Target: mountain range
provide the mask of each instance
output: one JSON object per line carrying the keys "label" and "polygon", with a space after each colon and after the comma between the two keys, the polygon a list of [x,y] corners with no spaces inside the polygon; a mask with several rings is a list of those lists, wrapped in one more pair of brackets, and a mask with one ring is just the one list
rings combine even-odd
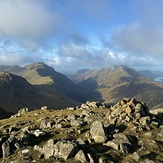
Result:
{"label": "mountain range", "polygon": [[45,105],[54,110],[78,105],[86,101],[98,101],[113,104],[120,100],[124,97],[135,98],[146,103],[152,110],[155,106],[159,107],[162,106],[163,92],[163,85],[144,75],[146,71],[137,71],[133,69],[126,66],[117,66],[110,68],[104,68],[96,70],[88,70],[90,69],[79,70],[77,73],[67,77],[63,74],[56,71],[51,67],[42,62],[38,62],[22,67],[17,65],[11,66],[0,66],[0,107],[6,111],[12,113],[17,112],[20,108],[24,107],[28,107],[30,109],[39,108]]}
{"label": "mountain range", "polygon": [[63,74],[56,72],[52,67],[40,62],[38,63],[31,64],[24,67],[14,66],[1,66],[0,69],[2,71],[4,71],[0,73],[0,98],[1,96],[0,106],[4,109],[10,112],[17,112],[21,107],[38,108],[44,105],[46,105],[50,108],[56,109],[60,109],[64,108],[68,106],[75,106],[81,102],[83,96],[81,91],[76,84],[75,84]]}
{"label": "mountain range", "polygon": [[[82,72],[83,71],[78,71],[75,75],[71,76],[71,79],[77,84],[81,87],[85,88],[91,96],[89,97],[93,100],[100,100],[109,103],[113,103],[113,104],[120,100],[124,97],[132,97],[137,99],[143,101],[148,104],[149,107],[152,108],[156,106],[161,106],[163,101],[162,99],[163,95],[163,85],[160,83],[156,82],[150,77],[152,73],[144,75],[142,73],[143,71],[137,71],[131,68],[121,65],[123,66],[116,66],[112,68],[105,68],[97,70],[89,70]],[[93,92],[95,93],[90,93]]]}

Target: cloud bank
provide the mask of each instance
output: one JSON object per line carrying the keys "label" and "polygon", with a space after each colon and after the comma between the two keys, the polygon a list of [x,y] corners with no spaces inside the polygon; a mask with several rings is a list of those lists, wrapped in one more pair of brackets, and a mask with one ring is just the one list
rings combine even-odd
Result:
{"label": "cloud bank", "polygon": [[30,48],[33,48],[43,40],[49,37],[58,27],[57,26],[59,21],[59,17],[57,17],[57,15],[51,13],[48,9],[47,3],[43,3],[46,1],[39,0],[41,1],[35,0],[36,1],[28,0],[14,0],[16,1],[8,0],[1,0],[0,3],[0,38],[4,38],[13,39],[17,40],[21,42],[22,40],[22,45],[26,46]]}
{"label": "cloud bank", "polygon": [[162,65],[161,61],[163,58],[163,48],[162,44],[163,40],[163,22],[162,18],[163,14],[163,0],[131,0],[127,1],[101,0],[83,0],[81,1],[73,0],[6,0],[0,0],[0,64],[25,64],[38,61],[42,61],[47,63],[59,70],[71,70],[83,68],[98,68],[113,65],[123,64],[134,67],[135,66],[151,66]]}
{"label": "cloud bank", "polygon": [[135,55],[139,57],[143,55],[144,56],[148,58],[151,57],[158,59],[163,59],[163,45],[162,47],[163,39],[163,21],[161,18],[163,15],[163,10],[162,5],[163,7],[163,1],[159,0],[158,1],[152,0],[141,0],[143,1],[138,1],[134,3],[133,2],[134,8],[133,6],[134,12],[140,13],[139,17],[140,17],[138,21],[119,27],[112,37],[112,44],[116,46],[119,50],[127,52],[131,54],[131,55]]}

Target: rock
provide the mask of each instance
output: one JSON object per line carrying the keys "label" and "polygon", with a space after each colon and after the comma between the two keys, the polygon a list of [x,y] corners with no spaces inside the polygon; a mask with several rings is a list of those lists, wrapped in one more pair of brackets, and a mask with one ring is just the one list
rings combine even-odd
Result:
{"label": "rock", "polygon": [[163,130],[162,130],[158,133],[157,137],[157,141],[158,140],[162,142],[163,142]]}
{"label": "rock", "polygon": [[21,151],[22,154],[26,154],[30,152],[30,150],[29,149],[25,149]]}
{"label": "rock", "polygon": [[96,108],[100,106],[100,103],[98,102],[91,101],[93,102],[88,101],[87,100],[86,105],[90,107],[88,108]]}
{"label": "rock", "polygon": [[71,122],[70,123],[72,127],[78,127],[82,125],[82,122],[79,120],[71,120]]}
{"label": "rock", "polygon": [[47,106],[43,106],[42,105],[41,110],[48,110],[48,107]]}
{"label": "rock", "polygon": [[95,163],[94,159],[93,158],[89,152],[87,155],[89,159],[89,163]]}
{"label": "rock", "polygon": [[70,120],[75,120],[76,119],[76,115],[74,114],[72,114],[68,116],[67,119]]}
{"label": "rock", "polygon": [[55,122],[51,120],[52,121],[47,122],[47,128],[52,128],[55,123]]}
{"label": "rock", "polygon": [[34,146],[34,150],[36,150],[40,152],[40,153],[44,155],[45,159],[47,159],[54,155],[54,140],[53,139],[49,139],[45,145],[44,144],[43,148],[40,147],[36,145]]}
{"label": "rock", "polygon": [[150,123],[150,127],[154,129],[154,128],[158,128],[159,125],[158,122],[153,121]]}
{"label": "rock", "polygon": [[148,138],[152,138],[153,137],[153,133],[151,132],[148,132],[144,133],[144,136]]}
{"label": "rock", "polygon": [[33,140],[32,142],[30,134],[26,131],[24,132],[22,132],[20,136],[20,142],[21,140],[22,144],[27,145],[29,145],[33,144]]}
{"label": "rock", "polygon": [[67,110],[74,110],[76,109],[72,107],[68,107]]}
{"label": "rock", "polygon": [[106,143],[103,144],[110,147],[111,147],[117,150],[119,150],[119,147],[120,145],[118,141],[109,141]]}
{"label": "rock", "polygon": [[90,132],[92,139],[95,139],[93,140],[97,143],[104,143],[105,142],[107,138],[105,130],[103,124],[102,125],[101,121],[94,121],[91,126],[90,128]]}
{"label": "rock", "polygon": [[21,108],[18,112],[17,114],[11,116],[11,118],[15,118],[19,117],[23,114],[27,112],[28,112],[28,108]]}
{"label": "rock", "polygon": [[98,162],[101,163],[107,163],[107,158],[104,157],[100,157]]}
{"label": "rock", "polygon": [[40,128],[44,128],[42,129],[47,128],[47,124],[46,120],[42,120],[40,126]]}
{"label": "rock", "polygon": [[162,114],[163,114],[163,108],[158,108],[156,109],[150,110],[150,113],[155,115]]}
{"label": "rock", "polygon": [[136,152],[134,152],[131,157],[131,158],[137,162],[139,162],[140,157],[138,153]]}
{"label": "rock", "polygon": [[81,150],[79,150],[77,154],[75,156],[75,160],[80,161],[82,163],[86,163],[87,161],[86,157],[83,151]]}
{"label": "rock", "polygon": [[12,153],[13,155],[14,150],[13,145],[8,141],[7,141],[2,144],[2,148],[3,158],[5,158],[11,155]]}
{"label": "rock", "polygon": [[63,158],[65,161],[69,158],[71,158],[75,156],[78,151],[78,147],[77,144],[73,143],[75,142],[65,141],[58,141],[54,146],[54,157],[59,158]]}
{"label": "rock", "polygon": [[47,134],[43,131],[39,129],[35,129],[37,130],[34,130],[32,134],[37,137],[46,135]]}
{"label": "rock", "polygon": [[86,104],[82,104],[81,107],[81,109],[89,109],[90,107]]}
{"label": "rock", "polygon": [[44,147],[44,153],[45,159],[50,157],[53,156],[54,152],[54,141],[55,140],[51,139],[50,140],[49,139],[47,143]]}
{"label": "rock", "polygon": [[132,145],[129,140],[126,136],[127,135],[125,135],[122,133],[118,133],[113,135],[114,139],[111,141],[106,142],[108,143],[104,143],[104,145],[109,146],[117,150],[119,150],[125,154],[131,153],[130,152],[130,148],[131,150]]}
{"label": "rock", "polygon": [[146,117],[141,117],[139,120],[141,126],[144,127],[148,127],[151,121],[151,120],[150,116],[144,116]]}
{"label": "rock", "polygon": [[55,124],[54,127],[60,129],[58,128],[62,128],[62,124]]}
{"label": "rock", "polygon": [[76,141],[78,144],[82,146],[85,145],[85,142],[80,138],[79,137]]}
{"label": "rock", "polygon": [[29,111],[29,109],[27,108],[21,108],[18,112],[18,113],[23,114]]}
{"label": "rock", "polygon": [[122,123],[129,122],[133,122],[133,123],[140,119],[142,117],[149,116],[149,112],[148,108],[145,104],[134,99],[126,98],[123,99],[118,103],[114,105],[114,106],[110,108],[111,112],[110,114],[111,114],[112,119],[114,119],[114,121],[116,116],[116,121],[117,124]]}
{"label": "rock", "polygon": [[132,110],[131,106],[127,106],[125,110],[126,113],[131,113],[132,111]]}

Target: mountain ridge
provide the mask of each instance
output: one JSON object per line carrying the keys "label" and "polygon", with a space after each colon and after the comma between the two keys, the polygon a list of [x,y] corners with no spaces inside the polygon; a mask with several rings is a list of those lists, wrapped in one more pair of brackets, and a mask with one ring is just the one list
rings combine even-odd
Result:
{"label": "mountain ridge", "polygon": [[[31,103],[31,108],[36,107],[41,107],[41,105],[46,105],[51,108],[60,109],[64,108],[64,107],[77,105],[83,102],[88,100],[92,100],[109,103],[115,103],[119,100],[125,96],[131,98],[137,98],[138,100],[148,102],[150,109],[162,103],[163,91],[163,85],[153,81],[154,80],[141,76],[139,72],[129,67],[123,65],[110,68],[104,68],[97,70],[90,70],[86,69],[77,72],[76,77],[75,75],[70,79],[74,79],[72,81],[63,74],[56,71],[53,68],[42,62],[35,62],[37,63],[30,64],[23,67],[16,66],[0,66],[0,70],[13,72],[17,75],[24,78],[28,83],[32,89],[33,93],[37,95],[33,98],[33,102],[29,101],[24,101],[24,104]],[[14,112],[17,110],[23,102],[19,98],[17,103],[14,102],[17,109]],[[12,103],[13,102],[10,98],[12,96],[9,96],[9,101]],[[31,99],[30,95],[25,94],[24,97],[27,95]],[[30,106],[30,105],[21,106],[22,107]],[[12,100],[13,98],[17,95],[13,95]],[[11,92],[9,90],[5,92]],[[19,89],[18,87],[15,89]]]}
{"label": "mountain ridge", "polygon": [[[129,97],[130,98],[136,98],[142,101],[148,102],[148,103],[151,109],[152,108],[159,103],[162,103],[163,91],[163,85],[149,78],[144,77],[137,71],[131,68],[121,65],[123,66],[116,66],[112,68],[104,68],[97,70],[92,70],[82,73],[78,74],[77,72],[76,77],[76,79],[74,74],[73,79],[73,81],[80,86],[84,88],[85,86],[89,92],[89,94],[93,94],[95,92],[101,95],[100,97],[101,101],[107,102],[110,103],[115,103],[119,100],[125,96]],[[99,100],[99,96],[92,96],[91,99]],[[157,102],[153,99],[157,98]]]}
{"label": "mountain ridge", "polygon": [[[80,102],[76,92],[74,92],[73,87],[74,89],[73,85],[69,79],[63,75],[54,71],[53,68],[51,68],[45,64],[41,63],[36,63],[29,66],[24,67],[26,68],[21,68],[20,71],[17,71],[18,76],[8,72],[1,72],[1,89],[0,87],[1,92],[0,95],[1,99],[0,106],[4,109],[9,112],[16,112],[22,107],[28,107],[31,109],[40,107],[46,104],[49,108],[60,109],[70,106],[73,106],[79,104]],[[50,73],[48,75],[56,74],[52,77],[50,76],[46,76],[46,72]],[[6,82],[6,87],[2,87],[4,82]],[[13,67],[8,68],[7,66],[7,70],[12,70]],[[37,83],[32,82],[33,78],[38,80],[34,81]],[[39,71],[40,66],[43,69],[43,71]],[[62,79],[66,82],[64,86],[63,87],[64,82],[60,80]],[[57,82],[54,82],[54,79],[57,78],[58,76]],[[51,83],[49,85],[49,79],[51,79]],[[71,95],[68,95],[69,91]],[[46,71],[45,73],[44,70]],[[46,80],[43,79],[45,78]]]}

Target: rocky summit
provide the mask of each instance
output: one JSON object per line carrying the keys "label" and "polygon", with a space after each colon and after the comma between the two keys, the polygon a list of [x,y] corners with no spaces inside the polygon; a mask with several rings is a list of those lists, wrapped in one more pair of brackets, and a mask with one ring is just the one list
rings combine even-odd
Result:
{"label": "rocky summit", "polygon": [[18,113],[7,119],[0,120],[0,162],[9,163],[30,163],[34,162],[41,163],[65,163],[63,162],[72,163],[138,163],[159,163],[163,162],[163,109],[160,108],[150,111],[145,103],[129,98],[123,98],[122,100],[113,106],[109,106],[103,103],[86,101],[86,103],[76,107],[71,107],[61,110],[49,110],[47,106],[44,106],[39,109],[33,111],[29,111],[28,108],[22,108]]}

